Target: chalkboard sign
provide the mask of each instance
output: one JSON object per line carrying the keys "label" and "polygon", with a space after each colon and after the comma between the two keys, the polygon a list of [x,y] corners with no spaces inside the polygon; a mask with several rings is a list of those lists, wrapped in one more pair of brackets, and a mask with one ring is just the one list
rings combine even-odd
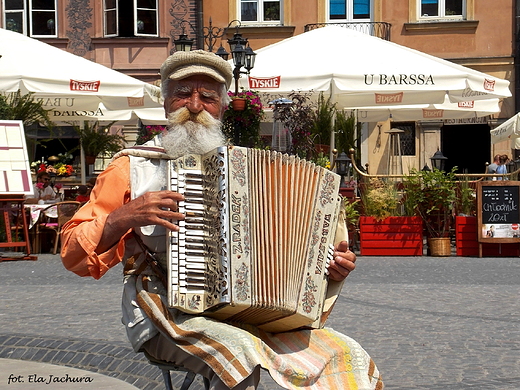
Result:
{"label": "chalkboard sign", "polygon": [[511,243],[520,242],[520,181],[487,181],[477,183],[477,204],[478,238],[480,243],[488,242],[507,243]]}

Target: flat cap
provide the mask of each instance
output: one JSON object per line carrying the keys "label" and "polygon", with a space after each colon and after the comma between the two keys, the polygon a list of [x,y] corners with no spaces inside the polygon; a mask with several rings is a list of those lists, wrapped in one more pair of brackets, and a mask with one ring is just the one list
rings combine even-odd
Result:
{"label": "flat cap", "polygon": [[213,53],[202,50],[196,50],[192,51],[180,51],[176,52],[167,58],[162,65],[160,71],[162,83],[165,79],[179,80],[198,74],[206,75],[225,85],[229,90],[232,80],[232,69],[231,65],[220,57]]}

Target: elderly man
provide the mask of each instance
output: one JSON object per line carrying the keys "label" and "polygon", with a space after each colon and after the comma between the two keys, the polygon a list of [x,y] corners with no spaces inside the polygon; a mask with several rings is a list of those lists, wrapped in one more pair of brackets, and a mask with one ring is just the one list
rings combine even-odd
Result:
{"label": "elderly man", "polygon": [[[260,367],[265,368],[281,386],[291,389],[379,389],[383,387],[378,371],[368,354],[353,340],[330,329],[306,329],[278,334],[267,333],[251,326],[237,327],[201,316],[189,315],[167,307],[164,287],[160,275],[165,259],[165,231],[179,229],[175,222],[185,218],[177,210],[183,195],[167,190],[165,175],[167,160],[191,153],[202,154],[226,143],[221,130],[220,119],[229,101],[227,90],[232,80],[232,71],[229,64],[214,54],[200,51],[178,52],[169,57],[160,68],[165,111],[169,122],[168,130],[143,146],[122,151],[98,178],[90,199],[63,229],[61,254],[65,267],[81,276],[101,277],[107,270],[120,262],[124,262],[123,322],[133,347],[157,359],[176,363],[208,378],[212,389],[254,389],[258,386]],[[339,240],[329,270],[330,286],[338,291],[344,278],[354,269],[355,255],[348,250],[346,241]],[[148,252],[153,253],[159,264],[145,260]]]}

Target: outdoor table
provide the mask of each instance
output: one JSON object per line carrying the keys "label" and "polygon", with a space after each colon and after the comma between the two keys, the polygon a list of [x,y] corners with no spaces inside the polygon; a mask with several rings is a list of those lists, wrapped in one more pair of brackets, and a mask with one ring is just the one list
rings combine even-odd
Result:
{"label": "outdoor table", "polygon": [[43,210],[48,209],[45,211],[45,215],[50,218],[58,218],[57,211],[57,207],[52,207],[48,208],[51,204],[56,202],[51,203],[39,204],[25,204],[25,209],[29,212],[30,218],[29,225],[29,229],[32,229],[37,222],[40,218],[40,215]]}

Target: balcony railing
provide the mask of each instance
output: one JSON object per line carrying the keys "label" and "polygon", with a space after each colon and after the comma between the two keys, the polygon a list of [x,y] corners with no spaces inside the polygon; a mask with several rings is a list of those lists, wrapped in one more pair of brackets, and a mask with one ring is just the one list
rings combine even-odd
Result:
{"label": "balcony railing", "polygon": [[385,40],[390,41],[391,24],[386,22],[330,22],[326,23],[320,23],[308,24],[303,27],[305,32],[319,28],[329,26],[337,26],[355,30],[373,36],[381,38]]}

